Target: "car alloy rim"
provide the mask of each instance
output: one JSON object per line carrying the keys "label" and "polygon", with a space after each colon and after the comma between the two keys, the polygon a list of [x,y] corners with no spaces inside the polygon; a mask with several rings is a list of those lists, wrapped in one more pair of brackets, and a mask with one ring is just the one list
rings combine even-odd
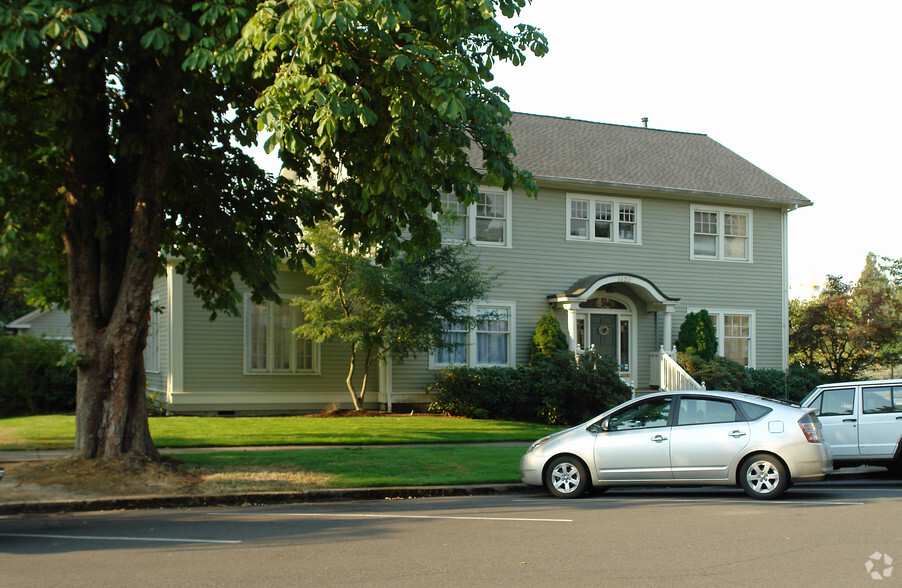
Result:
{"label": "car alloy rim", "polygon": [[570,493],[574,491],[580,482],[578,469],[573,464],[567,463],[563,463],[556,466],[552,472],[552,485],[562,493]]}
{"label": "car alloy rim", "polygon": [[775,490],[780,481],[780,475],[775,465],[767,461],[755,461],[746,471],[746,479],[750,487],[756,492],[762,494],[767,494]]}

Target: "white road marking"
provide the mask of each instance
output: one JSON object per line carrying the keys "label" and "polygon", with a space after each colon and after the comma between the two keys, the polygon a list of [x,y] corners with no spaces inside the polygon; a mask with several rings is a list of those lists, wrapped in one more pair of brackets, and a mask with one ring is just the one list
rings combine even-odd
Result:
{"label": "white road marking", "polygon": [[[866,503],[862,502],[840,501],[796,500],[778,500],[766,501],[735,499],[680,499],[658,498],[621,498],[603,497],[594,500],[598,502],[630,502],[697,503],[703,503],[718,504],[725,503],[756,505],[775,505],[797,504],[814,506],[827,505],[862,505]],[[559,503],[559,499],[514,499],[513,502],[536,502]]]}
{"label": "white road marking", "polygon": [[222,513],[212,512],[208,515],[217,516],[258,516],[281,517],[310,517],[333,518],[371,518],[394,519],[419,519],[452,520],[497,521],[522,522],[574,522],[570,519],[527,518],[505,517],[455,516],[435,515],[404,515],[360,513],[252,513]]}
{"label": "white road marking", "polygon": [[230,544],[242,543],[238,540],[189,539],[185,538],[163,538],[141,537],[101,536],[68,535],[58,534],[38,534],[16,533],[0,533],[0,537],[48,538],[59,539],[94,540],[119,541],[138,541],[161,542],[174,542]]}

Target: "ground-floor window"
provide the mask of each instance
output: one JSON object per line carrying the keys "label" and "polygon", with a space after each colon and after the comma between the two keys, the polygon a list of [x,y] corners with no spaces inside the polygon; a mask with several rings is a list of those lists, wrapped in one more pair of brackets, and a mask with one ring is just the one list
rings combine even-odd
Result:
{"label": "ground-floor window", "polygon": [[451,349],[435,349],[430,358],[430,368],[439,369],[452,365],[466,365],[476,367],[501,366],[513,366],[514,348],[513,349],[515,309],[514,303],[487,303],[473,306],[470,314],[480,319],[474,329],[468,331],[463,323],[450,323],[446,325],[444,340],[451,345]]}
{"label": "ground-floor window", "polygon": [[272,301],[255,303],[246,295],[244,314],[245,348],[245,372],[251,374],[319,373],[319,346],[310,340],[299,339],[293,331],[302,324],[303,316],[299,307],[291,305],[288,297],[280,303]]}
{"label": "ground-floor window", "polygon": [[153,373],[159,373],[160,369],[160,322],[162,315],[162,311],[158,296],[151,299],[151,306],[148,319],[148,330],[146,344],[144,352],[145,371]]}
{"label": "ground-floor window", "polygon": [[[754,323],[755,315],[754,311],[706,309],[714,324],[718,343],[718,349],[717,354],[737,362],[746,367],[755,367],[754,348]],[[689,312],[696,312],[701,309],[690,309]]]}

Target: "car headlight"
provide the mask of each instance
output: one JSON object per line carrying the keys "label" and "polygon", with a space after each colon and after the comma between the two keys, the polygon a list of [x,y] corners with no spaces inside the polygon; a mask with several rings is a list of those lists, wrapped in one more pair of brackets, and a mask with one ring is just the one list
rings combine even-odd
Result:
{"label": "car headlight", "polygon": [[551,439],[551,436],[547,436],[538,440],[533,443],[532,444],[527,451],[528,454],[546,442],[550,439]]}

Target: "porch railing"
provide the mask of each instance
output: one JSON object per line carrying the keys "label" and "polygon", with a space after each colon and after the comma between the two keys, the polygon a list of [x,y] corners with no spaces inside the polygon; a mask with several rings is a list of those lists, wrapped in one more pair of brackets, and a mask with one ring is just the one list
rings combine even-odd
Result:
{"label": "porch railing", "polygon": [[[704,382],[699,383],[693,378],[673,359],[672,354],[675,355],[675,352],[666,352],[662,346],[659,353],[652,354],[653,359],[652,372],[652,383],[658,385],[660,390],[664,391],[683,390],[705,390]],[[658,376],[658,381],[654,382],[654,375]],[[653,364],[657,362],[657,366]]]}

